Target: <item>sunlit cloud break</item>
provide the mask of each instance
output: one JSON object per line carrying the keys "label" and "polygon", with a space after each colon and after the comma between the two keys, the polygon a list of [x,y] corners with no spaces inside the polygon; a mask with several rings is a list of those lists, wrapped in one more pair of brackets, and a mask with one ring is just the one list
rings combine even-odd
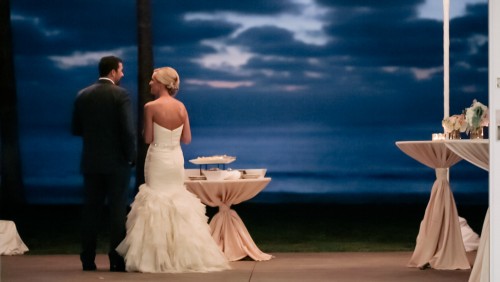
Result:
{"label": "sunlit cloud break", "polygon": [[209,80],[203,80],[189,79],[184,82],[187,84],[202,86],[208,86],[214,88],[219,88],[232,89],[242,87],[249,87],[254,85],[254,82],[248,81],[231,81]]}
{"label": "sunlit cloud break", "polygon": [[416,79],[419,80],[426,80],[431,78],[434,74],[439,73],[443,71],[443,68],[441,67],[436,67],[434,68],[423,69],[419,68],[410,68],[410,70],[413,74]]}
{"label": "sunlit cloud break", "polygon": [[323,28],[326,24],[323,20],[326,13],[327,9],[320,6],[313,0],[293,0],[290,5],[300,5],[304,9],[298,9],[300,13],[290,13],[274,15],[253,15],[230,12],[208,13],[199,12],[197,13],[187,13],[184,18],[187,21],[199,20],[214,21],[224,21],[241,26],[229,37],[234,38],[245,31],[252,28],[267,26],[272,26],[284,29],[289,31],[293,34],[295,39],[311,45],[323,45],[327,43],[329,39]]}
{"label": "sunlit cloud break", "polygon": [[[425,18],[434,19],[442,21],[443,19],[443,2],[436,0],[427,0],[422,4],[421,4],[418,10],[418,14],[420,18]],[[450,1],[450,19],[451,19],[465,15],[466,7],[469,4],[487,3],[487,0],[461,0],[457,1]]]}
{"label": "sunlit cloud break", "polygon": [[327,8],[320,6],[313,0],[291,0],[290,5],[300,6],[300,9],[290,9],[295,11],[286,13],[271,15],[244,14],[235,12],[203,13],[204,12],[186,13],[183,20],[190,21],[198,20],[211,21],[223,21],[240,26],[231,34],[225,38],[217,38],[217,40],[206,40],[202,41],[203,45],[209,46],[216,50],[216,53],[202,55],[200,58],[193,59],[194,62],[208,69],[214,69],[227,72],[239,72],[241,68],[252,58],[259,55],[248,52],[244,46],[232,45],[229,43],[231,39],[252,28],[268,26],[272,26],[287,30],[292,33],[295,39],[309,45],[323,45],[327,43],[329,38],[324,29],[326,25],[325,15],[327,12]]}
{"label": "sunlit cloud break", "polygon": [[252,54],[244,51],[243,49],[236,46],[227,46],[221,42],[215,41],[211,41],[207,40],[202,42],[203,45],[212,46],[217,52],[213,54],[206,55],[199,59],[194,59],[195,62],[198,63],[204,67],[210,69],[219,69],[229,71],[233,71],[240,68],[240,66],[245,65],[252,56]]}
{"label": "sunlit cloud break", "polygon": [[70,69],[76,67],[83,67],[91,65],[96,65],[102,57],[112,55],[122,57],[125,52],[125,49],[119,49],[115,50],[96,52],[75,52],[68,56],[49,56],[49,59],[55,63],[59,68],[64,69]]}

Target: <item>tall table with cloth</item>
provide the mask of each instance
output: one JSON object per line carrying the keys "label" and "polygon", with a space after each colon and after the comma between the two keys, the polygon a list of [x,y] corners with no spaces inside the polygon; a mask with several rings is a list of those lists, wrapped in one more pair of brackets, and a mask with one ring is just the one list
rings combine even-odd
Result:
{"label": "tall table with cloth", "polygon": [[210,222],[212,236],[229,261],[234,261],[239,260],[247,256],[257,261],[271,260],[272,256],[261,251],[255,244],[243,222],[236,212],[230,207],[255,197],[258,193],[266,187],[272,178],[261,178],[259,179],[249,179],[227,180],[214,181],[202,180],[198,181],[186,180],[185,183],[188,190],[198,196],[203,203],[209,206],[219,208],[218,213],[214,215]]}
{"label": "tall table with cloth", "polygon": [[462,159],[445,146],[445,141],[400,141],[395,144],[405,153],[416,160],[429,167],[435,169],[436,173],[436,179],[432,187],[430,199],[426,208],[424,217],[421,223],[416,242],[416,246],[412,256],[408,264],[409,267],[415,267],[424,268],[428,265],[435,269],[470,269],[470,265],[467,258],[461,231],[458,214],[455,202],[448,180],[448,169]]}
{"label": "tall table with cloth", "polygon": [[[489,140],[458,140],[446,142],[446,145],[454,152],[462,158],[479,167],[485,170],[489,171]],[[470,277],[468,282],[484,282],[489,281],[490,259],[489,257],[490,253],[489,249],[490,241],[490,217],[489,208],[488,208],[484,221],[481,234],[481,238],[478,250]]]}

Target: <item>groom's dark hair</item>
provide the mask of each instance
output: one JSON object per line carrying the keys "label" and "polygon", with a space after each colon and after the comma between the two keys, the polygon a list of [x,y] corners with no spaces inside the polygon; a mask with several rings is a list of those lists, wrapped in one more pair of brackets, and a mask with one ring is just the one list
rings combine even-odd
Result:
{"label": "groom's dark hair", "polygon": [[99,71],[99,76],[101,77],[105,77],[113,70],[118,70],[119,64],[119,63],[123,63],[121,59],[115,56],[105,56],[100,59],[99,66],[98,65]]}

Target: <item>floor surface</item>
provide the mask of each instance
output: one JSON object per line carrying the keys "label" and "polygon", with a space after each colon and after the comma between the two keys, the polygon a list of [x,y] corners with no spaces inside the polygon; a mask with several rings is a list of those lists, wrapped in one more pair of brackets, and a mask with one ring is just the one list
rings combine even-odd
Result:
{"label": "floor surface", "polygon": [[[82,272],[78,255],[34,255],[0,256],[0,281],[5,282],[36,281],[48,281],[52,282],[67,281],[77,282],[84,281],[200,281],[212,282],[229,281],[234,282],[243,281],[258,282],[271,281],[275,282],[284,281],[337,281],[346,282],[355,281],[386,282],[397,281],[453,282],[468,281],[471,270],[443,270],[408,268],[406,264],[411,256],[411,252],[336,252],[332,253],[274,253],[275,258],[269,261],[259,262],[248,260],[239,261],[231,263],[232,270],[212,273],[158,274],[136,273],[117,273],[108,271],[107,255],[100,255],[95,259],[99,270],[90,272]],[[467,256],[472,265],[476,252],[470,252]]]}

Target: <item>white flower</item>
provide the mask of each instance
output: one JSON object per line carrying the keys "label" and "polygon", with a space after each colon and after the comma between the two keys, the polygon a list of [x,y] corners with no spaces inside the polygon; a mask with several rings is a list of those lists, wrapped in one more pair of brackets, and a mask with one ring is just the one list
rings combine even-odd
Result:
{"label": "white flower", "polygon": [[459,114],[461,115],[453,115],[444,119],[443,119],[442,123],[445,133],[450,133],[455,130],[459,130],[461,132],[465,132],[467,128],[467,122],[466,122],[464,114]]}
{"label": "white flower", "polygon": [[467,108],[466,109],[465,117],[468,125],[467,131],[469,132],[470,130],[489,125],[489,118],[488,107],[486,106],[474,99],[472,104],[471,107]]}

